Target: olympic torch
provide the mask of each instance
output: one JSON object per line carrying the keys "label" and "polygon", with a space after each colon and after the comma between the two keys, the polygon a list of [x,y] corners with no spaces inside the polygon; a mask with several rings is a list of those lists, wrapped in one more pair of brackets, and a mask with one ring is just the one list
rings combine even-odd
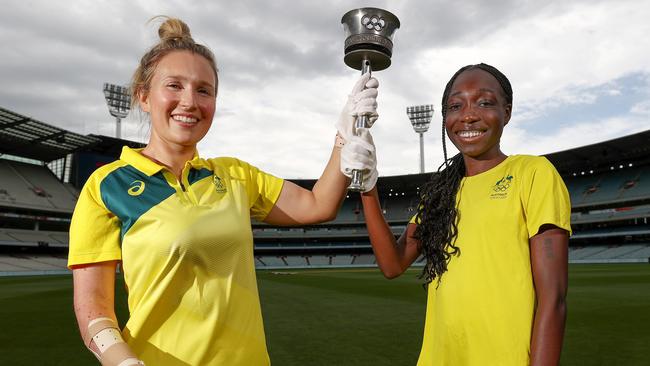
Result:
{"label": "olympic torch", "polygon": [[[360,8],[349,11],[342,16],[341,23],[343,24],[346,37],[344,45],[344,61],[347,66],[360,71],[362,75],[368,72],[384,70],[390,66],[393,46],[392,38],[394,33],[400,26],[398,18],[393,14],[385,10],[376,8]],[[361,170],[353,170],[351,183],[349,189],[353,191],[363,191],[363,176]],[[361,129],[369,128],[367,115],[357,117],[354,131],[355,135],[359,135]]]}

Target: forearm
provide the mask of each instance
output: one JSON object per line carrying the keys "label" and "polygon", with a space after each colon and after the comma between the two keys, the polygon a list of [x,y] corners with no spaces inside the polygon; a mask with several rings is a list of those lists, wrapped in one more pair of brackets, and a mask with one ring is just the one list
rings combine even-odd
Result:
{"label": "forearm", "polygon": [[321,176],[313,187],[312,191],[314,203],[314,221],[318,222],[329,221],[335,218],[346,195],[350,180],[340,172],[340,159],[341,149],[335,146],[332,150],[329,160]]}
{"label": "forearm", "polygon": [[381,208],[378,196],[377,189],[373,188],[371,191],[361,194],[361,197],[365,219],[369,237],[378,265],[386,278],[393,278],[399,276],[409,266],[412,261],[406,258],[405,251],[406,232],[403,237],[402,245],[399,244],[384,217]]}
{"label": "forearm", "polygon": [[115,264],[107,265],[103,264],[99,266],[90,266],[73,269],[74,295],[74,309],[80,332],[85,344],[88,345],[90,341],[87,337],[87,331],[89,322],[93,319],[104,317],[110,318],[116,320],[114,308],[114,276]]}
{"label": "forearm", "polygon": [[74,295],[74,310],[82,337],[85,345],[104,366],[127,366],[144,365],[124,341],[114,311],[114,290],[116,261],[96,263],[79,267],[73,269]]}
{"label": "forearm", "polygon": [[567,309],[564,297],[559,297],[553,300],[539,302],[535,314],[531,343],[531,366],[538,366],[557,365],[559,364],[563,340]]}
{"label": "forearm", "polygon": [[531,263],[537,302],[531,340],[531,365],[537,366],[558,365],[562,348],[567,309],[566,300],[568,285],[568,232],[551,225],[545,225],[540,228],[538,234],[531,238]]}

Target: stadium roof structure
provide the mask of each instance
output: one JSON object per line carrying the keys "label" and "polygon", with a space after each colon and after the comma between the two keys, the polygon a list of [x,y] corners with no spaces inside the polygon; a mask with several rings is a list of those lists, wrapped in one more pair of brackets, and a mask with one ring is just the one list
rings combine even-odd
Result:
{"label": "stadium roof structure", "polygon": [[592,170],[596,172],[604,171],[631,163],[638,165],[650,163],[650,130],[610,140],[563,151],[547,154],[545,155],[554,165],[560,174],[568,176],[574,173],[579,173],[586,170]]}
{"label": "stadium roof structure", "polygon": [[[544,155],[556,168],[562,176],[567,177],[591,170],[595,173],[607,171],[631,164],[637,166],[650,164],[650,130],[610,140],[583,146],[567,150]],[[430,172],[421,174],[415,174],[392,176],[380,176],[377,184],[380,194],[387,195],[391,192],[399,194],[403,192],[414,192],[431,178]],[[310,190],[315,183],[316,179],[290,179],[295,183]]]}
{"label": "stadium roof structure", "polygon": [[99,140],[97,143],[80,148],[80,151],[85,151],[97,153],[107,156],[111,156],[118,160],[121,153],[123,146],[128,146],[131,148],[144,148],[147,144],[138,142],[102,135],[97,135],[92,134],[88,135]]}
{"label": "stadium roof structure", "polygon": [[82,135],[62,129],[0,107],[0,154],[8,154],[48,162],[59,159],[83,147],[100,142],[99,138]]}

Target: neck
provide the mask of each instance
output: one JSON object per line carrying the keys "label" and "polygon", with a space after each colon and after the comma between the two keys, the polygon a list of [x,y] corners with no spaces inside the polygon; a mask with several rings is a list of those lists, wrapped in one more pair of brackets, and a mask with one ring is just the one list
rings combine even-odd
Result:
{"label": "neck", "polygon": [[476,158],[463,155],[464,162],[465,164],[466,176],[473,176],[482,173],[491,169],[496,166],[500,163],[504,161],[507,157],[503,152],[499,151],[495,156],[488,158]]}
{"label": "neck", "polygon": [[166,167],[180,179],[183,167],[185,166],[185,163],[193,158],[196,151],[196,145],[187,146],[165,143],[160,143],[152,138],[149,143],[140,153],[157,163]]}

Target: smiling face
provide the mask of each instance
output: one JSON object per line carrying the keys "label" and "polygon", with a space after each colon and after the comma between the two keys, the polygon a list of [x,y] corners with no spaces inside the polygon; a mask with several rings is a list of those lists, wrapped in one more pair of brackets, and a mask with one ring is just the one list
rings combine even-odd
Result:
{"label": "smiling face", "polygon": [[147,90],[139,95],[139,101],[141,109],[150,115],[152,130],[149,145],[165,144],[169,146],[189,148],[195,148],[197,143],[205,136],[211,125],[216,105],[216,76],[208,60],[202,56],[188,51],[173,51],[162,58],[157,65]]}
{"label": "smiling face", "polygon": [[489,72],[476,68],[464,71],[457,77],[452,86],[446,103],[447,107],[445,119],[445,128],[450,139],[463,155],[464,159],[487,160],[498,159],[505,156],[501,151],[499,145],[504,126],[508,123],[511,113],[511,105],[506,102],[503,90],[498,81]]}

